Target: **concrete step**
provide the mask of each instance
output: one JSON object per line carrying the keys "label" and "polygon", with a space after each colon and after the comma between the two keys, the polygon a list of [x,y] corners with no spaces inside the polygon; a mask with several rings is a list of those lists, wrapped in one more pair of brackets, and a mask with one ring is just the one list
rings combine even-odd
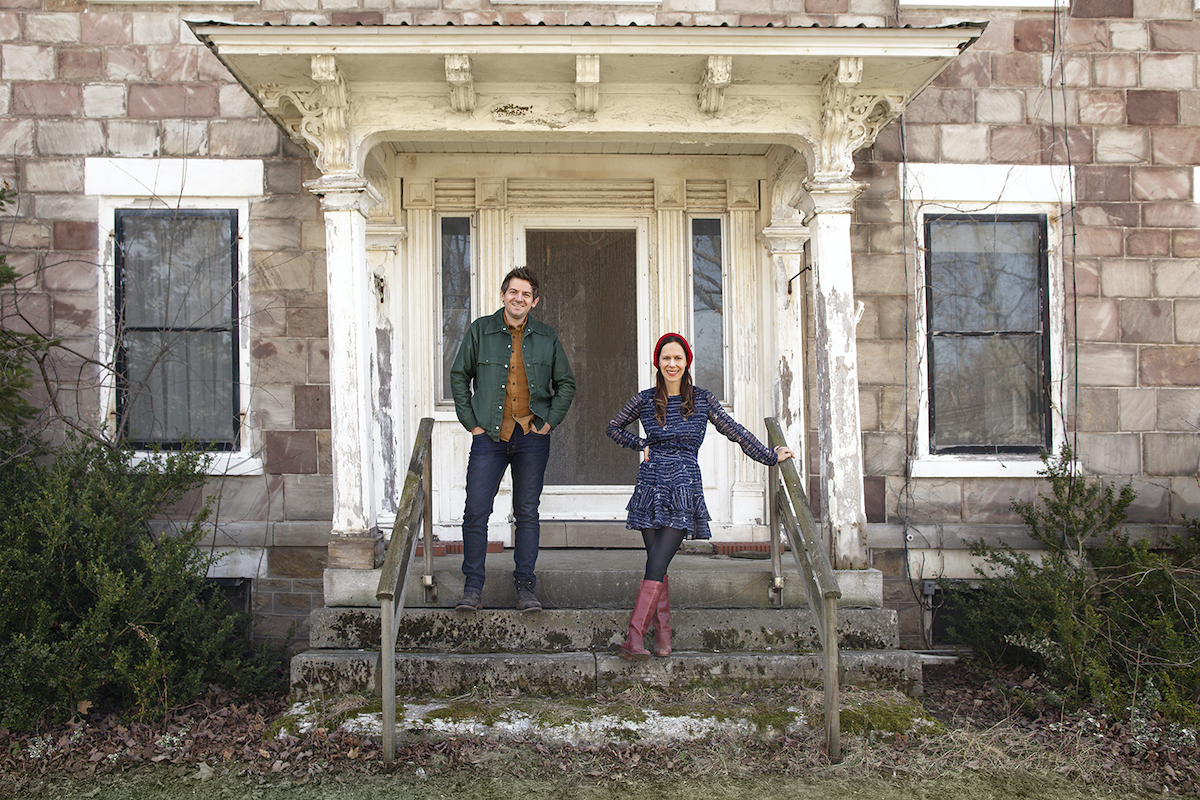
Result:
{"label": "concrete step", "polygon": [[[554,697],[580,696],[606,690],[618,691],[637,685],[648,685],[677,692],[702,688],[720,691],[741,691],[764,687],[803,684],[819,686],[822,679],[819,654],[676,652],[671,657],[630,663],[611,653],[578,652],[557,654],[505,653],[481,654],[437,653],[396,653],[395,658],[397,696],[454,696],[474,691],[533,694]],[[349,694],[376,694],[381,671],[379,653],[360,650],[329,650],[301,653],[292,659],[291,686],[297,697],[330,697]],[[842,651],[842,684],[866,688],[887,687],[916,695],[921,693],[921,655],[912,651]]]}
{"label": "concrete step", "polygon": [[[567,652],[603,652],[624,642],[629,618],[629,609],[548,609],[538,613],[519,613],[513,610],[487,609],[465,615],[448,609],[405,609],[400,621],[397,650],[467,653],[496,652],[556,653]],[[819,650],[818,635],[809,609],[674,609],[671,618],[674,648],[685,651],[714,652],[753,651],[795,653]],[[380,646],[380,611],[376,608],[322,608],[310,613],[310,647],[314,649],[347,650],[378,650]],[[840,609],[838,615],[839,639],[844,650],[881,650],[898,648],[897,618],[894,609]]]}
{"label": "concrete step", "polygon": [[[629,609],[643,577],[645,554],[642,550],[603,550],[561,549],[541,551],[538,558],[536,595],[546,608],[594,609],[601,608]],[[670,567],[671,600],[675,608],[772,608],[770,597],[771,573],[770,560],[710,554],[711,547],[689,545],[674,558]],[[405,592],[405,608],[451,607],[462,594],[461,555],[435,556],[433,566],[438,591],[436,601],[427,605],[420,577],[424,560],[415,560]],[[374,607],[380,570],[328,569],[325,573],[325,605],[329,607]],[[486,563],[488,578],[483,595],[485,609],[513,609],[517,599],[511,576],[514,568],[512,550],[488,554]],[[841,607],[882,607],[882,574],[877,570],[845,570],[836,572],[842,592]],[[798,608],[808,606],[803,586],[790,553],[784,553],[782,607]]]}

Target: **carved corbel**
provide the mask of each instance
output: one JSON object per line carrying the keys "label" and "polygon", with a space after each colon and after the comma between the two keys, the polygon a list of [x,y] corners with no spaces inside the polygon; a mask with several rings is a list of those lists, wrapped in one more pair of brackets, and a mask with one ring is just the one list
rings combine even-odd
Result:
{"label": "carved corbel", "polygon": [[471,112],[475,109],[476,98],[470,59],[468,55],[462,54],[445,55],[445,73],[450,92],[450,101],[452,109],[457,112]]}
{"label": "carved corbel", "polygon": [[[348,123],[348,87],[336,64],[334,55],[314,55],[311,59],[311,74],[316,86],[313,90],[267,86],[261,90],[260,97],[265,110],[279,112],[277,117],[294,141],[307,145],[316,152],[316,165],[325,173],[345,172],[352,171]],[[298,113],[298,118],[284,116],[288,105]]]}
{"label": "carved corbel", "polygon": [[576,110],[582,113],[594,114],[599,108],[600,59],[598,55],[576,55]]}
{"label": "carved corbel", "polygon": [[818,164],[814,178],[817,182],[835,182],[848,180],[853,170],[853,154],[858,150],[873,143],[882,128],[899,116],[905,105],[907,97],[904,93],[864,92],[856,90],[862,80],[863,62],[862,57],[842,57],[835,68],[831,70],[822,83],[822,121],[821,138],[817,151]]}
{"label": "carved corbel", "polygon": [[699,107],[704,113],[716,116],[721,110],[723,105],[724,91],[732,82],[732,56],[710,56],[707,61],[706,67],[701,81],[699,95]]}

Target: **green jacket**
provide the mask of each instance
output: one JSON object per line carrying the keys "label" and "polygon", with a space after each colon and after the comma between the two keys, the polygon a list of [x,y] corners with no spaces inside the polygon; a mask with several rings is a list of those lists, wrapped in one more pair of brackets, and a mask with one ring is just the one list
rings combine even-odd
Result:
{"label": "green jacket", "polygon": [[[495,442],[499,440],[506,386],[509,370],[512,339],[501,308],[492,315],[478,318],[470,325],[456,355],[451,371],[451,385],[457,417],[468,431],[480,426]],[[554,429],[562,423],[575,394],[576,384],[564,350],[553,328],[528,316],[522,342],[522,355],[529,384],[530,406],[538,424],[548,422]]]}

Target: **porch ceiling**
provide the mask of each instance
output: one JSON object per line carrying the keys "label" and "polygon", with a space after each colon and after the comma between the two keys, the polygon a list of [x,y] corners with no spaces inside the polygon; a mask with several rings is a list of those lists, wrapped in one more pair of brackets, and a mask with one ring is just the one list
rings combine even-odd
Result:
{"label": "porch ceiling", "polygon": [[892,117],[983,32],[981,24],[934,28],[743,28],[362,26],[336,27],[191,23],[193,30],[280,125],[318,152],[318,163],[327,171],[359,169],[368,150],[389,141],[398,152],[520,152],[528,145],[528,152],[722,154],[762,153],[772,143],[788,144],[813,157],[829,134],[831,110],[849,112],[851,125],[876,126],[882,116]]}

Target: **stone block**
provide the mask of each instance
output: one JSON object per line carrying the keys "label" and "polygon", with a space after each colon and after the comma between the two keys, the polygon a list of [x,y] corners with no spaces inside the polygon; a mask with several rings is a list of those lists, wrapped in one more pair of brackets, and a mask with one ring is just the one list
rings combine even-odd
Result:
{"label": "stone block", "polygon": [[193,46],[175,45],[169,46],[146,47],[146,60],[148,77],[155,82],[171,83],[194,82],[198,77],[198,63],[200,55],[200,48]]}
{"label": "stone block", "polygon": [[1123,252],[1124,237],[1122,229],[1116,228],[1084,227],[1077,232],[1075,253],[1079,256],[1088,257],[1120,256]]}
{"label": "stone block", "polygon": [[286,430],[294,428],[292,393],[292,385],[273,385],[254,382],[249,400],[250,408],[248,423],[251,428],[260,432],[265,429]]}
{"label": "stone block", "polygon": [[[331,528],[332,506],[328,510],[328,519],[310,522],[302,521],[275,522],[272,526],[272,541],[276,546],[289,547],[316,547],[325,548],[328,543]],[[319,585],[315,590],[320,590]],[[297,476],[285,476],[289,478]]]}
{"label": "stone block", "polygon": [[1168,344],[1174,341],[1174,324],[1172,302],[1168,300],[1121,300],[1120,308],[1121,341],[1132,343],[1159,343]]}
{"label": "stone block", "polygon": [[1192,169],[1183,167],[1134,167],[1132,171],[1133,196],[1137,199],[1153,201],[1178,200],[1190,202],[1193,196]]}
{"label": "stone block", "polygon": [[328,430],[317,430],[318,466],[318,474],[330,476],[333,474],[333,442],[332,431]]}
{"label": "stone block", "polygon": [[33,120],[17,120],[0,118],[0,151],[9,156],[30,156],[34,154],[34,148],[35,124]]}
{"label": "stone block", "polygon": [[[132,20],[129,14],[125,13],[106,12],[94,13],[89,13],[81,16],[81,41],[88,44],[109,45],[129,44],[132,40]],[[113,53],[118,49],[114,48]]]}
{"label": "stone block", "polygon": [[131,118],[157,120],[168,118],[204,118],[217,116],[218,112],[217,86],[211,85],[169,85],[135,84],[129,87],[128,114]]}
{"label": "stone block", "polygon": [[303,339],[287,338],[256,338],[251,341],[251,363],[253,379],[256,384],[288,384],[295,385],[307,383],[307,341]]}
{"label": "stone block", "polygon": [[968,479],[963,482],[963,521],[969,523],[1010,523],[1019,521],[1019,516],[1011,509],[1011,504],[1014,499],[1033,499],[1035,493],[1035,481],[1011,479]]}
{"label": "stone block", "polygon": [[903,434],[898,433],[866,431],[862,434],[864,471],[869,475],[877,476],[903,474],[907,464],[907,450]]}
{"label": "stone block", "polygon": [[[34,193],[64,192],[82,194],[84,188],[83,177],[83,159],[28,160],[24,165],[24,179],[21,184],[22,191]],[[97,244],[93,240],[92,247]]]}
{"label": "stone block", "polygon": [[1070,10],[1073,16],[1081,18],[1134,18],[1134,0],[1077,0]]}
{"label": "stone block", "polygon": [[1176,164],[1189,166],[1200,163],[1200,128],[1181,128],[1154,129],[1152,136],[1152,152],[1154,164]]}
{"label": "stone block", "polygon": [[299,385],[294,388],[295,406],[295,424],[297,429],[331,429],[330,387],[326,385]]}
{"label": "stone block", "polygon": [[95,251],[99,243],[98,232],[98,226],[95,222],[73,221],[58,221],[53,223],[53,246],[55,250],[63,251],[78,250]]}
{"label": "stone block", "polygon": [[1061,164],[1074,161],[1080,153],[1092,153],[1094,148],[1093,134],[1091,129],[1074,125],[1064,132],[1062,125],[1043,126],[1040,130],[1044,163]]}
{"label": "stone block", "polygon": [[901,254],[905,252],[907,230],[906,226],[899,224],[892,225],[880,224],[873,224],[869,226],[870,251],[874,253],[895,254]]}
{"label": "stone block", "polygon": [[1153,293],[1153,280],[1151,266],[1148,262],[1131,259],[1105,260],[1100,262],[1100,277],[1102,294],[1107,298],[1138,297],[1150,297]]}
{"label": "stone block", "polygon": [[220,525],[238,522],[252,522],[265,524],[282,518],[282,477],[269,475],[265,476],[213,476],[205,486],[205,493],[219,493],[220,501],[214,512]]}
{"label": "stone block", "polygon": [[1076,456],[1087,473],[1097,475],[1129,475],[1138,474],[1141,470],[1141,436],[1135,433],[1089,433],[1079,432],[1077,436],[1077,449]]}
{"label": "stone block", "polygon": [[221,116],[226,118],[249,117],[256,117],[261,114],[261,110],[250,95],[239,84],[227,84],[219,87],[219,103]]}
{"label": "stone block", "polygon": [[1131,174],[1129,166],[1079,166],[1076,172],[1076,192],[1078,200],[1117,202],[1130,200]]}
{"label": "stone block", "polygon": [[84,85],[82,92],[82,108],[84,116],[91,118],[100,118],[123,117],[126,111],[126,88],[123,84],[101,83]]}
{"label": "stone block", "polygon": [[913,329],[915,308],[910,307],[907,297],[881,296],[876,300],[877,314],[877,327],[879,338],[886,339],[904,340],[911,334]]}
{"label": "stone block", "polygon": [[1148,131],[1140,129],[1112,128],[1101,128],[1095,132],[1095,159],[1097,163],[1139,163],[1148,162],[1150,155],[1150,135]]}
{"label": "stone block", "polygon": [[975,121],[982,123],[997,124],[1019,124],[1025,121],[1024,93],[1015,89],[985,89],[977,92],[975,98]]}
{"label": "stone block", "polygon": [[1117,387],[1137,385],[1138,353],[1135,346],[1091,345],[1084,344],[1078,347],[1078,379],[1081,386],[1110,386]]}
{"label": "stone block", "polygon": [[303,520],[314,520],[326,522],[332,518],[334,507],[334,491],[331,478],[327,475],[320,476],[313,474],[293,474],[284,476],[284,517],[290,521]]}
{"label": "stone block", "polygon": [[1170,231],[1172,253],[1179,257],[1188,259],[1200,257],[1200,231]]}
{"label": "stone block", "polygon": [[25,40],[30,42],[47,43],[71,43],[80,41],[81,37],[80,15],[72,13],[33,13],[25,15]]}
{"label": "stone block", "polygon": [[1078,314],[1075,320],[1077,337],[1083,342],[1119,341],[1118,307],[1116,301],[1111,299],[1088,298],[1078,300]]}
{"label": "stone block", "polygon": [[308,380],[313,383],[328,382],[330,378],[329,363],[329,349],[326,341],[318,340],[313,340],[309,342],[308,353]]}
{"label": "stone block", "polygon": [[905,346],[903,342],[880,341],[859,341],[857,349],[857,362],[860,382],[868,384],[899,384],[904,382],[904,363]]}
{"label": "stone block", "polygon": [[1180,478],[1172,477],[1169,482],[1170,496],[1170,521],[1177,524],[1181,523],[1186,520],[1193,520],[1200,519],[1200,483],[1192,476]]}
{"label": "stone block", "polygon": [[1196,60],[1191,53],[1174,55],[1149,53],[1143,55],[1140,64],[1140,85],[1144,88],[1185,90],[1195,88],[1196,84],[1195,78]]}
{"label": "stone block", "polygon": [[203,156],[208,155],[208,122],[200,120],[166,120],[162,122],[163,152],[164,157],[197,156]]}
{"label": "stone block", "polygon": [[1163,390],[1134,388],[1118,389],[1119,417],[1119,430],[1126,431],[1144,431],[1155,430],[1157,426],[1158,393]]}
{"label": "stone block", "polygon": [[87,221],[96,219],[97,209],[97,198],[84,195],[52,194],[34,195],[34,205],[37,217],[42,221],[57,220]]}
{"label": "stone block", "polygon": [[100,78],[103,73],[103,53],[97,49],[81,49],[73,48],[69,50],[59,50],[58,54],[59,64],[59,78],[66,80],[90,80]]}
{"label": "stone block", "polygon": [[79,116],[81,105],[81,94],[79,86],[71,83],[49,82],[18,83],[13,86],[12,113],[18,116],[71,117]]}
{"label": "stone block", "polygon": [[910,104],[905,113],[906,118],[918,123],[945,124],[951,123],[968,124],[974,121],[974,93],[968,89],[952,89],[932,87],[923,92]]}
{"label": "stone block", "polygon": [[1107,55],[1098,55],[1094,58],[1092,69],[1094,84],[1098,87],[1112,87],[1125,88],[1138,86],[1139,77],[1137,56],[1132,54],[1118,53]]}
{"label": "stone block", "polygon": [[156,123],[118,120],[113,120],[108,123],[108,154],[120,157],[153,157],[159,155],[158,127]]}
{"label": "stone block", "polygon": [[21,38],[21,15],[12,11],[0,11],[0,41],[14,41]]}
{"label": "stone block", "polygon": [[889,503],[888,508],[889,517],[895,519],[905,519],[915,522],[958,522],[962,520],[963,506],[962,487],[960,481],[939,479],[908,479],[888,477],[887,482]]}
{"label": "stone block", "polygon": [[1175,258],[1153,262],[1155,293],[1160,298],[1200,297],[1200,260]]}
{"label": "stone block", "polygon": [[1125,241],[1126,254],[1132,257],[1167,256],[1172,252],[1172,237],[1170,231],[1150,229],[1146,230],[1131,230],[1126,232]]}
{"label": "stone block", "polygon": [[1087,228],[1129,228],[1138,224],[1139,220],[1139,205],[1132,203],[1101,203],[1080,201],[1076,206],[1077,225]]}
{"label": "stone block", "polygon": [[260,200],[252,200],[250,208],[253,217],[266,219],[310,220],[318,218],[319,204],[316,197],[306,193],[304,194],[270,196]]}
{"label": "stone block", "polygon": [[1200,347],[1189,345],[1180,346],[1144,347],[1141,351],[1139,365],[1139,378],[1142,386],[1200,386]]}
{"label": "stone block", "polygon": [[1143,207],[1143,224],[1148,227],[1181,228],[1193,228],[1200,227],[1200,206],[1190,201],[1186,202],[1170,202],[1146,203]]}
{"label": "stone block", "polygon": [[109,48],[106,56],[105,71],[104,75],[107,80],[125,83],[131,83],[148,80],[148,68],[145,48]]}
{"label": "stone block", "polygon": [[156,44],[173,45],[179,42],[180,28],[180,15],[173,13],[135,12],[132,16],[132,39],[134,44],[143,45],[152,45]]}
{"label": "stone block", "polygon": [[1138,52],[1150,49],[1150,38],[1146,21],[1138,19],[1136,20],[1110,20],[1108,24],[1110,43],[1113,50]]}
{"label": "stone block", "polygon": [[854,290],[856,294],[863,293],[904,296],[907,292],[906,262],[902,255],[894,254],[885,255],[856,255],[853,261],[853,272]]}
{"label": "stone block", "polygon": [[1125,104],[1123,92],[1116,90],[1093,90],[1080,92],[1079,115],[1081,124],[1099,126],[1119,126],[1124,124],[1125,118]]}
{"label": "stone block", "polygon": [[271,156],[279,153],[280,141],[280,131],[273,123],[266,119],[213,121],[210,130],[210,151],[213,156],[232,157]]}
{"label": "stone block", "polygon": [[943,162],[960,163],[987,163],[989,156],[989,128],[985,125],[942,125],[941,130],[941,153]]}
{"label": "stone block", "polygon": [[[1164,523],[1169,520],[1170,510],[1170,481],[1162,479],[1151,480],[1135,477],[1130,481],[1136,493],[1136,497],[1128,510],[1128,522],[1133,523]],[[1111,483],[1125,483],[1118,480]]]}
{"label": "stone block", "polygon": [[1194,432],[1200,429],[1200,392],[1190,389],[1164,388],[1157,390],[1157,408],[1156,419],[1158,431],[1175,431]]}
{"label": "stone block", "polygon": [[[269,549],[269,574],[275,578],[322,579],[327,557],[326,547],[276,547]],[[306,614],[309,609],[307,603],[311,595],[307,593],[294,595],[298,599],[294,601],[304,604],[303,610]],[[281,594],[276,594],[277,602]]]}
{"label": "stone block", "polygon": [[1001,86],[1026,87],[1039,84],[1040,78],[1040,69],[1038,57],[1034,54],[1021,52],[1008,54],[993,54],[993,84]]}
{"label": "stone block", "polygon": [[271,474],[312,474],[317,472],[317,451],[315,434],[311,431],[265,431],[263,435],[266,453],[266,471]]}
{"label": "stone block", "polygon": [[265,163],[265,192],[276,195],[283,194],[299,194],[302,190],[301,183],[300,166],[298,162],[291,160],[270,160]]}
{"label": "stone block", "polygon": [[1155,476],[1195,476],[1200,470],[1200,434],[1193,433],[1173,432],[1175,433],[1143,433],[1145,451],[1144,456],[1145,474]]}
{"label": "stone block", "polygon": [[1013,30],[1014,38],[1014,50],[1018,52],[1039,53],[1054,52],[1056,40],[1053,21],[1049,19],[1019,19],[1014,24]]}
{"label": "stone block", "polygon": [[1175,327],[1175,341],[1181,343],[1200,343],[1200,301],[1185,299],[1177,299],[1174,305]]}
{"label": "stone block", "polygon": [[1079,401],[1075,416],[1075,430],[1083,432],[1114,432],[1119,430],[1118,390],[1103,388],[1081,388],[1078,393]]}
{"label": "stone block", "polygon": [[0,71],[0,78],[7,81],[51,81],[55,79],[56,52],[54,47],[47,45],[28,45],[6,44],[0,47],[0,57],[2,64]]}
{"label": "stone block", "polygon": [[91,120],[43,120],[38,122],[36,138],[37,146],[40,153],[47,156],[79,156],[98,155],[104,151],[104,130],[99,122]]}
{"label": "stone block", "polygon": [[1126,95],[1126,121],[1131,125],[1159,126],[1177,124],[1179,120],[1177,93],[1163,90],[1138,90],[1130,89]]}
{"label": "stone block", "polygon": [[323,272],[317,277],[312,251],[297,251],[293,249],[299,236],[299,224],[289,221],[258,221],[252,219],[250,224],[252,269],[250,278],[253,291],[306,292],[323,287],[325,283]]}

